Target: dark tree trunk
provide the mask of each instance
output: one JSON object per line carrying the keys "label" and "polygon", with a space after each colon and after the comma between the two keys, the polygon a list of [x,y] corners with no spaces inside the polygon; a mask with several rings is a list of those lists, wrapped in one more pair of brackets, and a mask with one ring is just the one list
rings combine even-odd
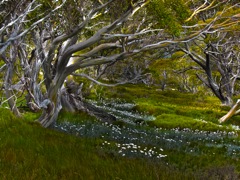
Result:
{"label": "dark tree trunk", "polygon": [[210,65],[210,56],[207,52],[206,55],[206,66],[205,71],[207,75],[208,83],[212,91],[218,98],[222,103],[223,105],[230,106],[232,105],[232,97],[228,97],[228,96],[223,94],[223,92],[222,88],[218,85],[217,84],[214,80],[212,76],[212,73]]}
{"label": "dark tree trunk", "polygon": [[212,75],[212,72],[210,62],[210,55],[208,53],[204,53],[206,54],[206,63],[204,69],[207,76],[207,83],[205,83],[212,91],[216,97],[218,97],[222,104],[228,106],[232,106],[232,96],[229,95],[232,93],[227,92],[228,95],[226,95],[223,93],[224,89],[216,83]]}

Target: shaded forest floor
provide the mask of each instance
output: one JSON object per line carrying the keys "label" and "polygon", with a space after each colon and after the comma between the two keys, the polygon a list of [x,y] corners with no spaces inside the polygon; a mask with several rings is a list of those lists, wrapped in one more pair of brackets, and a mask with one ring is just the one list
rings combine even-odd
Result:
{"label": "shaded forest floor", "polygon": [[240,155],[240,130],[237,130],[240,124],[240,117],[234,117],[223,125],[219,125],[218,119],[227,112],[228,108],[220,106],[219,102],[216,98],[190,94],[181,93],[174,91],[161,91],[149,87],[129,85],[107,89],[100,88],[88,98],[104,102],[106,106],[113,106],[108,102],[114,101],[121,105],[122,102],[132,104],[131,111],[140,113],[151,119],[141,120],[139,125],[129,124],[118,119],[116,123],[112,125],[99,122],[94,118],[82,113],[73,114],[61,113],[58,122],[53,129],[44,129],[33,121],[40,115],[26,112],[23,119],[16,119],[7,109],[0,109],[0,179],[239,179],[240,167],[239,159]]}

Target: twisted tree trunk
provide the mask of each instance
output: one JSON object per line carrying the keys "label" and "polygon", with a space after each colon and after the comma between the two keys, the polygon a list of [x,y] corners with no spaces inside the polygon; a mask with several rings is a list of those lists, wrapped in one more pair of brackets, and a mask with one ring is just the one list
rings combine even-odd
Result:
{"label": "twisted tree trunk", "polygon": [[87,113],[92,116],[94,116],[101,121],[111,123],[115,121],[116,119],[113,115],[109,114],[103,110],[83,100],[82,96],[81,95],[81,86],[78,85],[72,81],[67,83],[66,84],[64,88],[56,85],[56,84],[51,86],[48,92],[48,98],[43,101],[40,105],[40,106],[43,110],[43,112],[39,119],[40,124],[44,127],[48,127],[50,126],[57,120],[59,112],[63,109],[63,110],[72,112],[83,111]]}

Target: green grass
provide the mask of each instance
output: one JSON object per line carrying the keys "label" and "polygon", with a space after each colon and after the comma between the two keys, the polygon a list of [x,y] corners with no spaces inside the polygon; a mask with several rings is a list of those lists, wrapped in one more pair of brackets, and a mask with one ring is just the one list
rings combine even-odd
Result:
{"label": "green grass", "polygon": [[[157,177],[171,177],[171,169],[162,165],[157,163],[155,164],[139,159],[131,159],[111,156],[100,149],[99,145],[103,140],[79,138],[51,130],[42,128],[38,124],[21,119],[16,119],[7,109],[0,109],[1,112],[0,119],[0,179],[82,179],[157,179]],[[173,177],[188,177],[182,172],[176,171]]]}
{"label": "green grass", "polygon": [[[69,135],[52,130],[42,128],[39,124],[29,120],[20,119],[16,119],[9,110],[4,109],[0,109],[0,179],[69,179],[126,179],[130,180],[141,179],[192,179],[209,177],[209,168],[213,168],[214,171],[218,172],[222,168],[228,176],[237,177],[235,170],[230,165],[216,162],[211,163],[209,167],[205,163],[216,158],[214,157],[201,157],[201,158],[174,152],[171,155],[166,161],[137,158],[126,158],[108,152],[101,148],[102,139],[95,139],[81,138]],[[196,163],[194,168],[191,168],[193,158],[202,163]],[[217,178],[222,176],[216,173]]]}
{"label": "green grass", "polygon": [[[55,130],[42,128],[38,123],[34,122],[40,114],[25,112],[22,119],[15,118],[9,110],[0,108],[0,179],[86,179],[145,179],[239,179],[238,173],[240,172],[239,157],[229,157],[225,155],[226,147],[207,147],[196,139],[192,140],[190,145],[185,148],[184,144],[180,149],[175,149],[170,147],[163,152],[168,156],[162,159],[155,159],[132,157],[123,157],[113,151],[114,140],[111,140],[111,145],[107,149],[102,147],[102,143],[105,141],[102,137],[92,138],[77,137],[69,134],[58,132]],[[157,127],[166,129],[166,133],[170,129],[174,128],[213,131],[220,130],[227,130],[231,123],[240,125],[239,117],[235,117],[230,120],[223,127],[219,127],[217,120],[229,110],[220,106],[219,101],[213,97],[207,97],[170,91],[163,92],[150,87],[131,85],[113,88],[108,90],[102,90],[105,98],[119,98],[129,102],[133,102],[137,105],[133,109],[143,112],[147,112],[156,117],[156,120],[149,122],[150,127],[140,127],[152,130],[151,127]],[[89,121],[94,124],[97,120],[84,113],[79,113],[73,114],[62,112],[59,116],[59,122],[68,121],[75,123]],[[199,155],[189,153],[189,146],[200,151]],[[225,138],[226,143],[234,140]],[[173,133],[168,136],[174,137],[177,135]],[[234,139],[239,142],[239,137]],[[189,135],[191,138],[191,131]]]}
{"label": "green grass", "polygon": [[195,119],[188,117],[180,115],[170,114],[162,114],[158,116],[157,116],[155,121],[151,121],[148,123],[151,127],[152,126],[160,127],[168,129],[176,128],[176,127],[180,129],[189,128],[193,129],[194,130],[199,129],[197,130],[213,131],[220,130],[224,130],[226,129],[218,126],[218,125],[211,122],[202,121],[202,120]]}
{"label": "green grass", "polygon": [[216,129],[224,130],[231,129],[229,125],[233,124],[240,125],[240,116],[235,116],[230,120],[222,125],[222,127],[219,127],[218,119],[227,113],[230,108],[228,107],[221,106],[220,101],[214,97],[204,96],[200,94],[181,93],[176,91],[162,91],[154,87],[149,87],[142,85],[127,85],[123,86],[115,87],[109,90],[104,90],[104,97],[110,98],[119,98],[129,102],[134,102],[136,105],[134,109],[141,112],[145,112],[156,117],[156,121],[149,122],[149,125],[157,127],[174,128],[178,127],[205,130],[218,130]]}

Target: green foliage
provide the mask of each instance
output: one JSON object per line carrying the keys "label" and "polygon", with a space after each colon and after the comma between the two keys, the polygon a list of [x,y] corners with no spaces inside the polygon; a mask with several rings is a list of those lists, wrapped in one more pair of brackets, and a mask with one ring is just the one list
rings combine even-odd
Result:
{"label": "green foliage", "polygon": [[[187,59],[182,57],[184,53],[180,52],[177,52],[173,54],[168,58],[162,58],[155,61],[150,64],[147,70],[147,72],[151,73],[153,80],[154,84],[160,86],[160,88],[164,89],[164,90],[168,89],[169,90],[174,89],[178,90],[182,92],[197,92],[202,91],[206,92],[205,88],[202,85],[201,87],[202,83],[196,76],[196,70],[192,68],[195,64]],[[162,88],[163,84],[165,84],[164,88]]]}
{"label": "green foliage", "polygon": [[166,1],[166,6],[169,8],[171,8],[175,16],[175,18],[177,18],[179,22],[183,23],[188,17],[190,13],[188,7],[186,5],[185,1],[181,0],[169,0],[171,1]]}
{"label": "green foliage", "polygon": [[161,28],[166,28],[168,32],[176,36],[180,36],[180,33],[182,29],[181,27],[181,23],[189,16],[189,11],[185,4],[182,0],[172,0],[168,1],[160,0],[151,0],[151,1],[148,6],[148,11],[149,15],[152,15],[157,21],[156,27]]}

